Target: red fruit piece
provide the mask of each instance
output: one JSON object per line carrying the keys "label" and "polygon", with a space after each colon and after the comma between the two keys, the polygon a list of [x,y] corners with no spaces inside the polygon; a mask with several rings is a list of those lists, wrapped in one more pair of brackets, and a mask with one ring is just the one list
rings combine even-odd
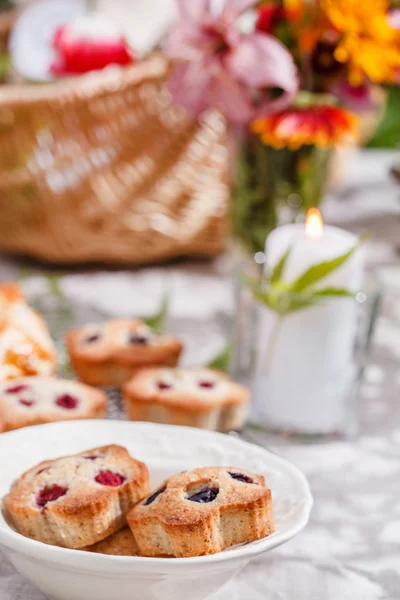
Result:
{"label": "red fruit piece", "polygon": [[28,389],[28,386],[23,384],[19,385],[17,385],[13,387],[11,387],[5,390],[7,392],[5,393],[13,394],[17,394]]}
{"label": "red fruit piece", "polygon": [[77,408],[79,401],[74,397],[68,394],[65,394],[57,398],[55,402],[57,406],[70,410]]}
{"label": "red fruit piece", "polygon": [[168,390],[172,388],[172,384],[163,381],[159,381],[157,384],[158,389],[163,390]]}
{"label": "red fruit piece", "polygon": [[19,402],[22,405],[28,407],[32,406],[36,403],[32,400],[24,399],[20,399]]}
{"label": "red fruit piece", "polygon": [[201,381],[197,384],[201,387],[207,389],[211,389],[215,387],[215,383],[214,383],[210,381]]}
{"label": "red fruit piece", "polygon": [[66,494],[69,488],[63,487],[55,484],[51,486],[47,486],[41,490],[36,497],[36,502],[39,507],[43,508],[49,503],[55,501]]}
{"label": "red fruit piece", "polygon": [[112,472],[107,470],[101,470],[95,478],[96,482],[102,485],[112,487],[117,487],[121,485],[125,482],[126,478],[117,473]]}

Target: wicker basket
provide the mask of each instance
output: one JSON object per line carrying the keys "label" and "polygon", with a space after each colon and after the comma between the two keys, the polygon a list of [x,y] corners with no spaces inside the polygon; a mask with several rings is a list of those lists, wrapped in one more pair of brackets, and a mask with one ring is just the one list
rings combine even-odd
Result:
{"label": "wicker basket", "polygon": [[113,68],[76,79],[38,86],[5,86],[0,97],[0,250],[28,255],[54,263],[110,262],[115,263],[145,263],[189,255],[213,256],[224,250],[229,234],[229,191],[228,180],[229,160],[226,142],[226,123],[219,113],[212,111],[205,114],[199,123],[193,123],[181,109],[173,104],[164,86],[169,64],[162,55],[154,55],[137,65],[127,69]]}

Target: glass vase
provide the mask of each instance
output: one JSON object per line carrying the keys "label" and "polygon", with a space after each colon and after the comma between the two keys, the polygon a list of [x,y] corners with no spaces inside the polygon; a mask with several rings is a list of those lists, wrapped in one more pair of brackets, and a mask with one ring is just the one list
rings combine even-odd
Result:
{"label": "glass vase", "polygon": [[316,304],[299,311],[284,315],[275,312],[255,297],[252,291],[245,282],[249,275],[247,269],[238,276],[236,286],[236,303],[230,371],[234,379],[247,386],[251,391],[250,423],[264,430],[307,441],[344,438],[353,439],[358,434],[360,421],[358,395],[376,318],[378,313],[380,296],[377,291],[360,292],[353,297],[337,297],[323,298]]}
{"label": "glass vase", "polygon": [[243,140],[239,152],[233,203],[233,217],[235,234],[242,246],[252,254],[264,251],[266,237],[278,225],[284,222],[295,222],[301,214],[305,215],[310,208],[318,207],[324,194],[329,176],[329,167],[333,149],[321,149],[312,145],[305,145],[296,150],[291,150],[287,148],[277,149],[264,145],[258,136],[250,135]]}

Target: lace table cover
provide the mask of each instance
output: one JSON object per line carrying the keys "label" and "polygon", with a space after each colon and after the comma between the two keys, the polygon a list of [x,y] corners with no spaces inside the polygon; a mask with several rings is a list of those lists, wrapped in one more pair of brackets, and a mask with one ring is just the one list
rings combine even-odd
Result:
{"label": "lace table cover", "polygon": [[[213,600],[399,600],[400,596],[400,337],[400,264],[398,254],[400,246],[400,189],[389,179],[388,170],[395,157],[392,153],[368,151],[354,159],[350,166],[350,179],[339,197],[329,199],[325,212],[330,221],[359,232],[367,229],[376,233],[369,250],[370,268],[377,275],[385,290],[383,310],[378,323],[373,351],[362,389],[362,435],[356,443],[336,442],[317,445],[298,444],[248,431],[244,437],[269,448],[297,464],[309,478],[316,504],[308,528],[292,542],[253,561],[236,580],[229,583]],[[70,324],[115,315],[149,316],[156,313],[166,288],[170,291],[171,300],[169,328],[184,338],[187,347],[186,364],[207,363],[223,348],[233,307],[227,257],[212,264],[207,263],[153,268],[133,272],[95,271],[66,274],[59,280],[63,298],[49,294],[49,273],[25,266],[4,257],[0,262],[0,281],[23,276],[28,294],[47,316],[52,330],[61,343],[60,332]],[[44,600],[43,596],[17,574],[10,564],[0,554],[0,600]],[[109,417],[122,418],[118,394],[113,394]]]}

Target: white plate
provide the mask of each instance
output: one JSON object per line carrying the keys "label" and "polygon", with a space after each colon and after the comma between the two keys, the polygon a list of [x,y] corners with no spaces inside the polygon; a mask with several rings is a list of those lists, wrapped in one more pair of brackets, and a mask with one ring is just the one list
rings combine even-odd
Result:
{"label": "white plate", "polygon": [[118,591],[118,600],[156,600],[202,599],[218,589],[253,557],[286,542],[302,530],[307,523],[312,504],[312,499],[307,481],[299,470],[284,460],[260,447],[246,443],[234,437],[201,430],[147,423],[135,423],[119,421],[79,421],[39,426],[0,435],[0,459],[1,463],[0,496],[4,497],[15,479],[23,472],[41,461],[111,443],[117,443],[126,447],[132,455],[148,464],[154,488],[165,478],[180,471],[202,466],[233,466],[264,475],[272,491],[276,528],[276,532],[267,538],[231,549],[216,555],[184,559],[157,559],[104,556],[52,547],[23,537],[13,530],[2,515],[0,519],[0,544],[17,568],[52,600],[114,600],[115,580],[120,577],[124,583]]}

